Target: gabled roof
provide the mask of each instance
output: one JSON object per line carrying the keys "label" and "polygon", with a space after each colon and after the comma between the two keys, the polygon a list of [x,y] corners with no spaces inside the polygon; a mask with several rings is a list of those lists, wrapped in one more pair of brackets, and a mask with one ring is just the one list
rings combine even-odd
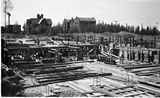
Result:
{"label": "gabled roof", "polygon": [[50,25],[52,25],[52,20],[48,18],[36,19],[38,18],[31,18],[26,20],[28,21],[26,22],[33,24],[40,24],[45,22],[46,23]]}
{"label": "gabled roof", "polygon": [[40,20],[39,23],[40,24],[45,24],[52,25],[52,21],[53,20],[44,18]]}

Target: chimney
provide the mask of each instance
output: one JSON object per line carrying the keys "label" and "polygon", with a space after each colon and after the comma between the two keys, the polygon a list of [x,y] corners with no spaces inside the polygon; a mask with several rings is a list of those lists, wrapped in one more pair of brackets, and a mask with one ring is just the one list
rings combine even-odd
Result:
{"label": "chimney", "polygon": [[43,18],[43,14],[41,14],[41,18]]}
{"label": "chimney", "polygon": [[10,25],[10,18],[11,14],[8,12],[7,11],[8,19],[8,25]]}
{"label": "chimney", "polygon": [[40,14],[37,14],[37,19],[41,19],[41,18]]}

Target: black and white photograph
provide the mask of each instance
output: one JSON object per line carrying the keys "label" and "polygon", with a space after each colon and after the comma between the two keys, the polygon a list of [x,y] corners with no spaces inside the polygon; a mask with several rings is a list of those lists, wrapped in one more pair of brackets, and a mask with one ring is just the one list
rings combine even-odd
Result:
{"label": "black and white photograph", "polygon": [[123,98],[127,97],[132,98],[160,98],[160,0],[1,0],[1,35],[1,91],[1,97],[96,97]]}

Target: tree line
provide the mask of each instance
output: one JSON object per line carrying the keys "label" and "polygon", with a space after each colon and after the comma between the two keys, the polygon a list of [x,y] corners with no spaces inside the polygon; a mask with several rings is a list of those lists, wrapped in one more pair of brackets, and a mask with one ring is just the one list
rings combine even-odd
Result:
{"label": "tree line", "polygon": [[147,26],[145,29],[143,26],[134,26],[128,25],[114,24],[113,23],[109,24],[100,23],[96,25],[96,32],[102,33],[105,32],[112,32],[117,33],[123,31],[124,31],[136,34],[147,35],[156,35],[160,34],[160,31],[155,27],[151,27]]}
{"label": "tree line", "polygon": [[[103,23],[99,23],[94,26],[96,27],[92,29],[96,29],[94,31],[94,33],[105,33],[103,32],[117,33],[123,31],[129,32],[131,33],[145,35],[159,35],[160,33],[160,31],[156,28],[158,27],[154,27],[146,26],[148,27],[139,26],[125,25],[119,24],[115,24],[111,23],[109,24]],[[59,24],[56,25],[52,27],[51,34],[64,33],[72,33],[69,31],[65,31],[63,25],[59,23]],[[67,28],[68,30],[71,28]]]}

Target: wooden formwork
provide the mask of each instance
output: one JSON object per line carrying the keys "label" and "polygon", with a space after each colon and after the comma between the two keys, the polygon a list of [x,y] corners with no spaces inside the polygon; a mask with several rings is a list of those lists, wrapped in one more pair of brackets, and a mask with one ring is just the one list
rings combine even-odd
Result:
{"label": "wooden formwork", "polygon": [[125,86],[123,87],[110,89],[110,88],[103,85],[104,86],[92,86],[92,89],[98,92],[103,93],[110,96],[111,97],[141,97],[139,96],[143,97],[141,96],[146,97],[148,98],[149,97],[155,97],[151,94],[150,94],[143,90],[136,88],[133,86]]}

